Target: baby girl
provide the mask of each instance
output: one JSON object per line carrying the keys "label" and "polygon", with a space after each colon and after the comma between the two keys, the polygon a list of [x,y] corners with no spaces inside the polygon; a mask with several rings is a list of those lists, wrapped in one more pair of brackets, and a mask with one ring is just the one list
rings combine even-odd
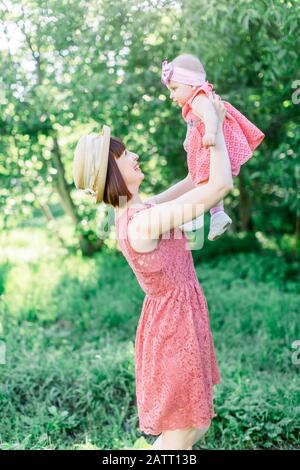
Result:
{"label": "baby girl", "polygon": [[[218,121],[214,108],[208,98],[208,93],[212,91],[213,85],[206,80],[206,74],[203,66],[199,59],[189,54],[178,55],[171,63],[166,60],[162,63],[162,70],[161,79],[171,92],[170,97],[177,104],[182,107],[182,115],[187,124],[187,131],[184,148],[187,153],[187,159],[189,174],[195,185],[205,182],[209,179],[210,153],[210,147],[215,145],[215,141]],[[254,150],[264,138],[264,133],[261,131],[242,114],[228,102],[223,101],[227,112],[223,125],[223,130],[230,161],[233,176],[238,176],[241,167],[252,155]],[[212,241],[216,239],[225,232],[232,222],[231,218],[224,211],[223,201],[220,202],[210,210],[210,228],[208,239]],[[191,223],[181,226],[186,230],[190,230]]]}

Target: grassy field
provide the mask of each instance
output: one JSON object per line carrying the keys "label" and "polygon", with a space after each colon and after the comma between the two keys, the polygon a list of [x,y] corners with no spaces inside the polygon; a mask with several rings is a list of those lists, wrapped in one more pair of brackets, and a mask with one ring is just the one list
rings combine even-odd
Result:
{"label": "grassy field", "polygon": [[[1,337],[6,346],[6,363],[0,366],[0,410],[1,416],[0,449],[76,449],[80,448],[121,449],[132,446],[142,435],[137,431],[138,421],[135,401],[134,338],[144,295],[123,256],[107,248],[94,259],[82,259],[78,254],[69,255],[44,230],[23,228],[1,237],[0,278]],[[216,416],[208,433],[195,447],[201,449],[248,449],[275,448],[284,449],[299,448],[300,414],[300,365],[292,362],[293,342],[300,339],[299,324],[299,279],[295,265],[271,251],[220,254],[214,257],[201,250],[195,254],[197,273],[208,301],[211,325],[221,374],[221,384],[214,388]],[[155,437],[147,436],[148,443]]]}

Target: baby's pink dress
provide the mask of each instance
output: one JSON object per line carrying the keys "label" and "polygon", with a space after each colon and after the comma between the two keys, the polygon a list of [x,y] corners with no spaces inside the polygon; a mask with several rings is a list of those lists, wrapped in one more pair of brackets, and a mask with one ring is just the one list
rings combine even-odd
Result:
{"label": "baby's pink dress", "polygon": [[[227,113],[223,125],[224,136],[231,164],[232,172],[233,177],[239,174],[241,165],[250,159],[256,147],[260,144],[264,137],[264,133],[253,124],[248,119],[229,103],[223,100]],[[209,178],[210,157],[210,149],[203,146],[202,142],[202,138],[205,133],[205,126],[198,116],[192,112],[192,102],[197,95],[203,93],[207,96],[214,86],[206,81],[201,87],[198,87],[194,94],[185,104],[182,109],[182,115],[184,119],[189,127],[189,133],[186,146],[188,167],[189,172],[192,179],[195,184],[205,181]]]}
{"label": "baby's pink dress", "polygon": [[136,332],[135,351],[136,391],[139,424],[139,429],[146,434],[157,435],[163,431],[187,428],[208,426],[214,416],[213,395],[213,385],[220,383],[220,374],[215,353],[206,300],[196,275],[192,256],[187,239],[179,228],[170,230],[169,237],[160,237],[156,248],[148,253],[138,253],[131,246],[127,237],[127,227],[134,214],[145,209],[152,204],[141,207],[130,207],[115,219],[117,236],[120,248],[137,278],[141,287],[146,294]]}

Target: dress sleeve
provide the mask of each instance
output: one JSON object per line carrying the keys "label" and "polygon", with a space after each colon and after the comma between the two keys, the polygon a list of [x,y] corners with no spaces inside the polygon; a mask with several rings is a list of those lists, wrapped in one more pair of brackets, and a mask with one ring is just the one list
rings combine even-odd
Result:
{"label": "dress sleeve", "polygon": [[213,91],[213,85],[210,83],[206,81],[196,92],[191,98],[190,101],[190,106],[192,105],[192,101],[193,101],[195,97],[202,93],[203,94],[208,95],[209,92]]}

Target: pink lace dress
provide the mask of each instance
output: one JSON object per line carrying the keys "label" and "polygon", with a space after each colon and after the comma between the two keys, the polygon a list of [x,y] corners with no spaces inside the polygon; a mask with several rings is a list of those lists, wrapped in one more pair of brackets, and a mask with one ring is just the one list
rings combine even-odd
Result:
{"label": "pink lace dress", "polygon": [[[232,172],[233,177],[239,174],[241,165],[250,159],[256,147],[260,144],[264,137],[264,133],[253,124],[248,119],[229,103],[223,100],[227,113],[223,125],[224,136],[231,164]],[[205,84],[198,88],[193,95],[185,104],[182,109],[182,115],[184,119],[189,127],[187,142],[185,148],[187,152],[187,160],[189,172],[194,183],[197,184],[206,180],[209,178],[210,157],[210,149],[203,146],[202,142],[202,138],[205,133],[205,126],[202,120],[192,112],[192,103],[195,97],[201,93],[207,95],[213,88],[212,84],[205,82]]]}
{"label": "pink lace dress", "polygon": [[142,207],[130,207],[115,219],[118,242],[121,250],[128,262],[145,294],[142,310],[136,332],[135,349],[136,394],[140,430],[146,434],[157,435],[163,431],[194,427],[207,427],[214,416],[213,395],[213,385],[220,383],[220,374],[215,354],[206,300],[196,275],[192,256],[187,239],[182,231],[178,228],[170,230],[168,238],[161,236],[155,249],[148,253],[138,253],[131,246],[127,237],[127,225],[137,211],[146,210],[150,203]]}

